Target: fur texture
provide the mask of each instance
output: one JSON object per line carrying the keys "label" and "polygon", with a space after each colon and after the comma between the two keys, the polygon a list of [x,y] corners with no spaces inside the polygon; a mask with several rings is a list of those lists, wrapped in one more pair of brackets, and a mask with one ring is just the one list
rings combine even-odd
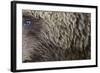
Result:
{"label": "fur texture", "polygon": [[90,18],[91,20],[91,14],[87,13],[83,13],[69,12],[65,12],[47,11],[39,11],[23,10],[23,35],[22,39],[23,55],[23,62],[37,62],[50,61],[54,61],[71,60],[75,60],[90,59],[91,57],[91,23]]}

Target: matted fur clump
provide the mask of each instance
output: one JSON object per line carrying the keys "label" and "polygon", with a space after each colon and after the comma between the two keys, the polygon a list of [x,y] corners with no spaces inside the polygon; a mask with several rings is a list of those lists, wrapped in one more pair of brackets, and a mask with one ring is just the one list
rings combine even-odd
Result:
{"label": "matted fur clump", "polygon": [[23,10],[23,28],[22,33],[23,31],[22,38],[22,44],[23,50],[22,48],[23,55],[22,53],[23,62],[37,62],[52,61],[56,61],[71,60],[75,60],[90,59],[91,57],[91,20],[91,14],[87,13],[83,13],[69,12],[65,12],[47,11],[41,11],[27,10]]}

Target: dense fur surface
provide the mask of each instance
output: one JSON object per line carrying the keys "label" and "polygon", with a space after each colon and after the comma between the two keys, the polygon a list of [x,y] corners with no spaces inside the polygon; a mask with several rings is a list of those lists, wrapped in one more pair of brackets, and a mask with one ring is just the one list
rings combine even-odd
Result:
{"label": "dense fur surface", "polygon": [[37,11],[27,10],[23,10],[23,28],[22,33],[23,31],[22,38],[22,47],[23,47],[22,51],[23,55],[22,53],[23,62],[37,62],[50,61],[54,61],[71,60],[75,60],[90,59],[91,57],[91,20],[91,14],[87,13],[83,13],[69,12],[65,12],[47,11]]}

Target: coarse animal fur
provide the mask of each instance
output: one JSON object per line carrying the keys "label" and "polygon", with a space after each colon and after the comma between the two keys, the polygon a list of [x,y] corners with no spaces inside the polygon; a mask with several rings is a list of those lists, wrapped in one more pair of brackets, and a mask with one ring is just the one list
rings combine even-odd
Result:
{"label": "coarse animal fur", "polygon": [[[41,11],[27,10],[23,10],[23,17],[22,15],[23,20],[23,28],[22,33],[23,31],[22,38],[22,45],[23,49],[22,50],[22,54],[23,62],[38,62],[51,61],[55,61],[72,60],[77,60],[90,59],[91,57],[91,14],[89,13],[84,13],[70,12],[66,12],[48,11]],[[25,20],[29,20],[30,25],[24,25],[25,24]]]}

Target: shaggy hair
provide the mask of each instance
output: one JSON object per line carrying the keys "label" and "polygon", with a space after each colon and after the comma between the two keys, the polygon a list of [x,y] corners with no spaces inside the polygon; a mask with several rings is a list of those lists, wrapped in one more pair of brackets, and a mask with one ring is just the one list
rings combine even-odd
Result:
{"label": "shaggy hair", "polygon": [[89,13],[82,13],[70,12],[66,12],[48,11],[41,11],[27,10],[23,10],[22,15],[23,13],[22,19],[23,17],[23,21],[22,39],[22,45],[23,49],[22,50],[22,54],[23,62],[37,62],[52,61],[56,61],[71,60],[75,60],[90,59],[91,57],[91,20],[91,14]]}

